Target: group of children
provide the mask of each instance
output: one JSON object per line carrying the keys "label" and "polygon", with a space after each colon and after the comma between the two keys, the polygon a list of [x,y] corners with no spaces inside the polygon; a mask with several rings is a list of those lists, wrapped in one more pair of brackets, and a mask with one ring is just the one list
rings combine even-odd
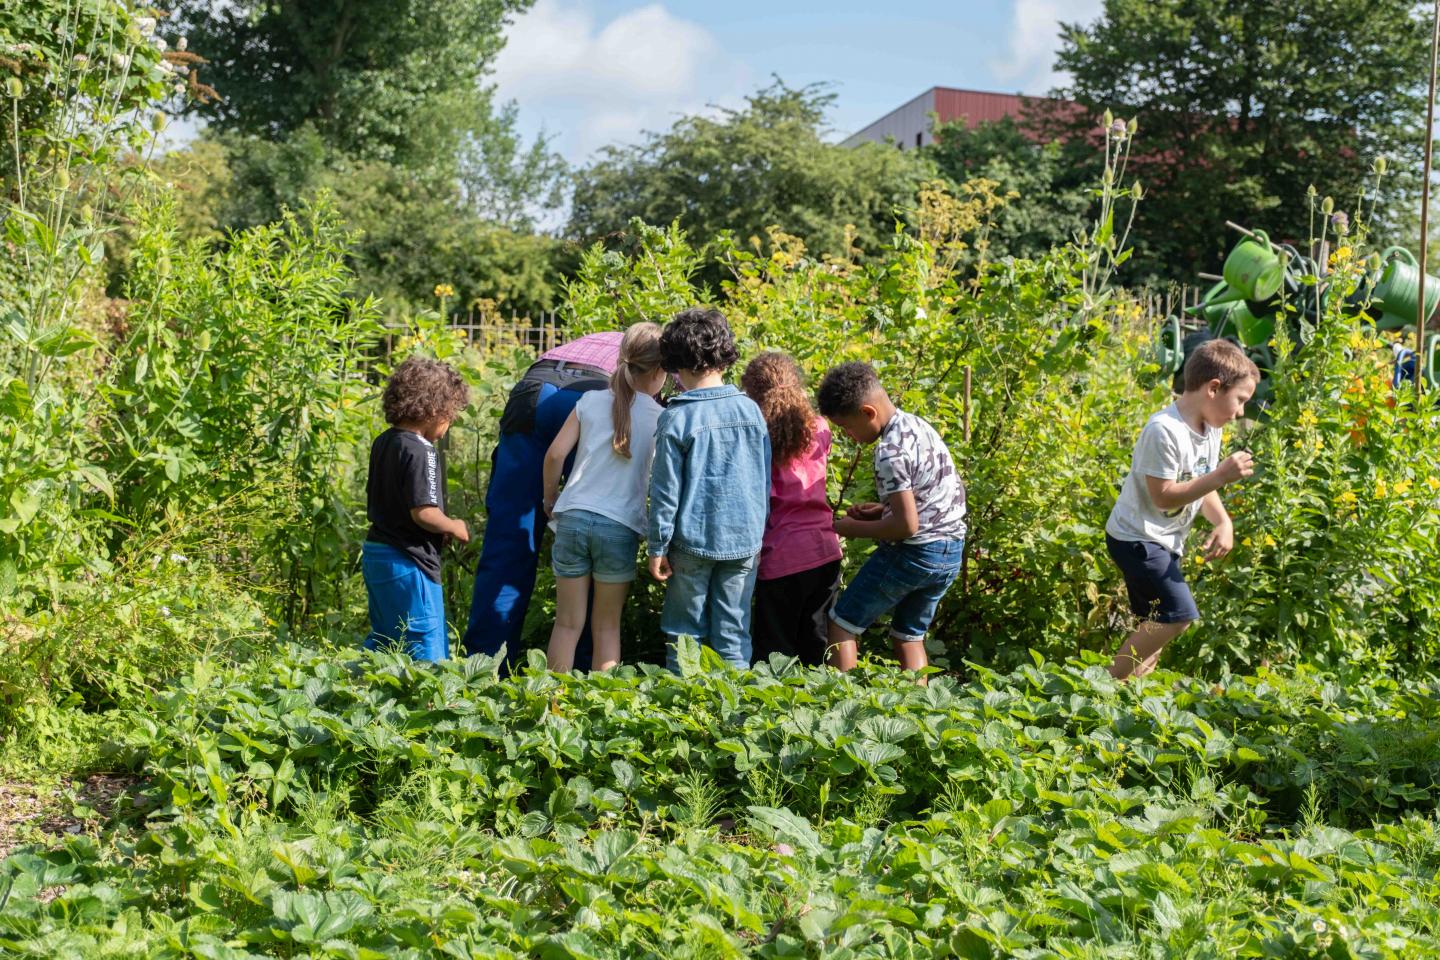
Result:
{"label": "group of children", "polygon": [[[569,671],[588,618],[595,669],[610,670],[621,658],[621,619],[643,540],[651,576],[667,585],[660,622],[673,670],[677,638],[691,636],[740,669],[777,652],[848,671],[856,664],[858,636],[889,613],[892,646],[902,666],[915,671],[928,665],[923,641],[939,604],[961,569],[966,531],[966,490],[944,441],[926,420],[896,407],[868,363],[843,363],[824,374],[813,407],[797,362],[783,353],[761,353],[744,368],[739,387],[725,383],[725,372],[739,360],[733,334],[719,310],[695,306],[664,324],[636,323],[625,331],[609,389],[584,393],[545,456],[543,504],[553,530],[556,616],[546,657],[551,670]],[[1220,487],[1249,475],[1253,464],[1245,451],[1220,461],[1221,428],[1242,415],[1260,374],[1235,345],[1216,339],[1187,359],[1184,393],[1146,424],[1106,529],[1107,546],[1127,585],[1132,610],[1143,622],[1118,650],[1110,672],[1119,678],[1151,671],[1163,647],[1199,616],[1178,561],[1191,523],[1202,512],[1214,527],[1204,549],[1214,559],[1233,547],[1233,527],[1217,493]],[[434,447],[469,397],[457,372],[440,362],[411,358],[397,368],[383,395],[388,429],[373,443],[367,492],[371,526],[361,559],[372,615],[369,645],[400,641],[416,658],[443,659],[446,649],[439,576],[440,547],[448,535],[466,543],[469,529],[444,513],[444,466]],[[854,504],[837,517],[826,495],[832,424],[860,445],[873,445],[876,501]],[[874,539],[878,546],[842,590],[840,538]],[[659,397],[671,377],[681,390],[662,404]]]}

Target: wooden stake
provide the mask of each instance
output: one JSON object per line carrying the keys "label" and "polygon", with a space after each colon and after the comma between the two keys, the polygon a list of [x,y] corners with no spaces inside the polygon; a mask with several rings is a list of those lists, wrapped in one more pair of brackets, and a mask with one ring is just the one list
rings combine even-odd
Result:
{"label": "wooden stake", "polygon": [[1422,184],[1421,224],[1418,289],[1419,305],[1417,328],[1415,383],[1417,400],[1423,395],[1426,345],[1425,338],[1430,312],[1427,305],[1425,289],[1427,268],[1428,238],[1428,219],[1434,131],[1434,114],[1437,73],[1437,55],[1440,51],[1440,0],[1436,0],[1434,8],[1425,136]]}

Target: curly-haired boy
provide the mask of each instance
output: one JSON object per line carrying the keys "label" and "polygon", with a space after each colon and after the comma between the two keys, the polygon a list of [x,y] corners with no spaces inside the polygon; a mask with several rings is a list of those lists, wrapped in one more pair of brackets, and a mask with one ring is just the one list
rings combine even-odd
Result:
{"label": "curly-haired boy", "polygon": [[675,670],[674,640],[683,634],[711,646],[724,660],[739,668],[749,667],[752,650],[750,634],[751,603],[768,509],[771,450],[767,426],[759,407],[734,386],[723,383],[723,373],[739,358],[733,335],[723,315],[712,307],[694,307],[678,313],[663,329],[660,340],[661,366],[677,377],[684,389],[658,418],[649,493],[650,499],[648,550],[651,576],[668,583],[660,625],[670,639],[666,663]]}
{"label": "curly-haired boy", "polygon": [[367,512],[371,525],[362,548],[362,570],[367,590],[371,628],[366,647],[400,643],[417,660],[439,661],[447,658],[447,636],[440,576],[440,550],[447,535],[468,543],[469,531],[465,521],[448,517],[444,511],[445,471],[443,455],[436,446],[456,416],[469,402],[468,386],[453,366],[414,356],[397,365],[383,393],[383,412],[389,427],[372,442],[367,483]]}

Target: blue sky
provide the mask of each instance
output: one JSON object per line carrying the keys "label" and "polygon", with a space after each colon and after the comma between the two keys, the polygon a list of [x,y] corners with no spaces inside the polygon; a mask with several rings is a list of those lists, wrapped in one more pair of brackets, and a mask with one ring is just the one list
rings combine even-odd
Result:
{"label": "blue sky", "polygon": [[1059,79],[1051,69],[1059,22],[1094,19],[1102,0],[893,0],[886,2],[790,0],[539,0],[511,27],[494,75],[501,98],[517,101],[522,128],[531,135],[543,128],[554,137],[554,146],[572,162],[583,162],[604,144],[634,142],[645,129],[666,129],[678,116],[716,105],[733,106],[776,74],[792,86],[829,81],[837,98],[829,120],[838,139],[930,87],[943,85],[1009,92],[1044,93]]}

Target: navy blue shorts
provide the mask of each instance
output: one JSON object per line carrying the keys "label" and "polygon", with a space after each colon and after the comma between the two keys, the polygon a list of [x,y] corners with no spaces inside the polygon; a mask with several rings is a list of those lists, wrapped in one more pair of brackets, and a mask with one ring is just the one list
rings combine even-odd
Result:
{"label": "navy blue shorts", "polygon": [[1107,533],[1106,544],[1110,555],[1122,572],[1128,592],[1131,610],[1137,617],[1159,623],[1177,623],[1199,620],[1199,611],[1181,570],[1180,555],[1155,542],[1118,540]]}

